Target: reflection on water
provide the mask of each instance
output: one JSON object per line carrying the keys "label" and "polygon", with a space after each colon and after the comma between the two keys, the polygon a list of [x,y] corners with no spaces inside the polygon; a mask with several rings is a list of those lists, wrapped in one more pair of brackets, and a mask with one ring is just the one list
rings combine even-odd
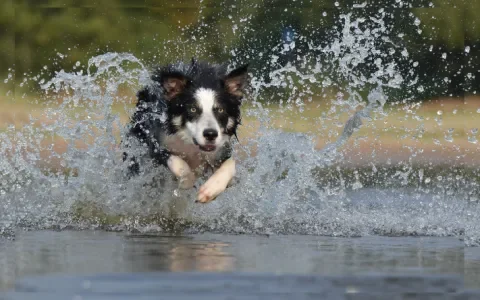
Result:
{"label": "reflection on water", "polygon": [[362,274],[374,272],[427,274],[452,274],[463,275],[467,265],[470,276],[465,278],[467,285],[480,287],[480,280],[473,275],[480,270],[480,257],[472,255],[466,260],[463,243],[455,238],[421,237],[392,238],[384,237],[341,238],[302,236],[281,236],[207,235],[175,236],[145,235],[130,235],[123,233],[80,231],[34,231],[19,233],[14,241],[0,240],[0,287],[4,289],[11,286],[13,282],[30,275],[114,273],[120,272],[185,271],[227,272],[232,271],[335,275]]}
{"label": "reflection on water", "polygon": [[231,244],[213,240],[198,240],[191,237],[181,236],[136,235],[117,235],[119,241],[125,251],[122,257],[127,261],[134,262],[130,265],[130,269],[124,271],[140,272],[149,271],[171,271],[175,272],[195,270],[198,271],[218,271],[233,270],[234,266],[233,257],[224,249]]}

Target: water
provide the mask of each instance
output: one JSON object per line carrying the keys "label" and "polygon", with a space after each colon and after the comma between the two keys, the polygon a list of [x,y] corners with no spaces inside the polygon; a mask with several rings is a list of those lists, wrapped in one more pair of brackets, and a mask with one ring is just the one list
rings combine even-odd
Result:
{"label": "water", "polygon": [[480,257],[470,257],[459,239],[431,237],[406,237],[400,238],[384,237],[344,238],[300,236],[262,236],[201,234],[177,236],[156,234],[132,234],[97,231],[32,231],[19,233],[17,240],[3,244],[0,262],[3,287],[11,286],[17,278],[26,278],[16,281],[15,292],[9,292],[7,299],[58,299],[83,295],[87,299],[107,299],[120,296],[126,299],[148,299],[154,295],[166,297],[211,297],[215,299],[234,297],[278,297],[287,299],[294,294],[300,297],[314,297],[324,293],[333,299],[342,299],[340,295],[358,297],[412,294],[417,294],[418,299],[429,296],[466,295],[468,289],[472,295],[480,295],[473,290],[480,287],[480,278],[473,276],[463,278],[468,267],[472,275],[480,270]]}
{"label": "water", "polygon": [[[234,150],[239,158],[237,183],[209,205],[198,205],[193,202],[195,191],[175,191],[175,184],[164,169],[147,167],[142,175],[131,180],[126,180],[119,143],[126,129],[122,116],[131,114],[133,107],[127,102],[139,87],[149,82],[148,65],[130,53],[108,53],[91,57],[87,66],[76,66],[75,71],[60,71],[53,78],[29,77],[22,84],[40,86],[41,116],[32,114],[26,125],[19,128],[12,125],[0,134],[0,233],[5,251],[21,251],[21,244],[26,243],[25,252],[33,252],[46,238],[55,240],[52,244],[80,249],[80,241],[93,248],[72,255],[52,249],[39,252],[52,258],[52,267],[26,259],[26,266],[39,269],[4,277],[9,284],[24,275],[52,273],[76,273],[78,269],[85,273],[151,271],[144,260],[146,254],[111,258],[111,249],[122,249],[132,239],[142,245],[139,251],[159,251],[141,243],[165,243],[169,253],[185,242],[187,252],[193,251],[193,262],[178,262],[187,270],[206,270],[192,266],[202,262],[195,245],[187,243],[203,238],[202,233],[218,233],[221,240],[232,248],[225,255],[240,263],[225,262],[215,254],[205,255],[219,260],[208,264],[225,271],[289,272],[343,275],[362,270],[394,272],[418,270],[422,273],[453,273],[460,275],[465,271],[463,246],[478,246],[480,242],[479,215],[478,126],[470,123],[465,144],[458,141],[462,136],[447,127],[440,140],[433,137],[434,149],[422,146],[433,126],[443,126],[448,115],[446,108],[429,117],[423,117],[411,91],[424,91],[408,52],[389,30],[388,20],[393,16],[381,9],[366,16],[358,17],[351,13],[341,15],[329,38],[320,43],[301,36],[281,42],[265,60],[267,75],[253,72],[251,88],[245,109],[244,137]],[[404,136],[396,138],[404,145],[393,151],[369,151],[368,155],[352,161],[351,153],[360,150],[364,137],[357,135],[364,126],[381,133],[374,125],[390,117],[386,100],[394,100],[406,113],[397,125],[387,126],[383,131],[404,129]],[[437,256],[445,248],[445,258],[432,267],[408,260],[426,254],[425,261]],[[300,43],[307,43],[309,51],[280,65],[279,57],[288,57]],[[331,106],[314,119],[306,117],[316,109],[311,105],[320,99]],[[154,271],[168,271],[173,261],[166,261],[162,252],[152,264],[161,264]],[[174,233],[190,235],[173,238],[131,236],[127,233],[144,234]],[[280,112],[293,121],[281,130],[274,126]],[[301,133],[292,133],[289,127],[303,121],[307,122],[308,128]],[[239,60],[253,55],[240,49],[231,49],[231,53]],[[38,231],[43,229],[56,230],[103,230],[121,232],[117,234],[96,231],[74,232]],[[336,249],[306,252],[310,243]],[[377,258],[368,257],[376,251],[386,259],[369,269]],[[338,250],[343,244],[360,246],[356,251]],[[21,262],[7,258],[9,273]],[[199,249],[210,253],[209,242],[201,241]],[[282,248],[282,255],[272,256],[272,249]],[[413,66],[408,74],[400,70],[406,65]],[[319,151],[316,138],[326,141]],[[334,264],[337,252],[345,260]],[[317,259],[323,262],[315,268],[310,262]],[[381,144],[385,136],[375,136],[375,141]],[[269,251],[261,252],[264,239]],[[478,266],[478,256],[473,255],[473,264]],[[400,266],[396,262],[396,255],[402,255]],[[404,238],[411,236],[430,237],[424,239]],[[471,275],[478,270],[469,264]],[[222,246],[212,246],[214,251],[221,251]],[[446,165],[445,152],[451,157]],[[70,278],[72,284],[82,279]],[[243,238],[237,234],[255,235]],[[411,24],[419,25],[412,16]],[[109,254],[100,255],[100,248]],[[426,241],[427,247],[417,241]]]}

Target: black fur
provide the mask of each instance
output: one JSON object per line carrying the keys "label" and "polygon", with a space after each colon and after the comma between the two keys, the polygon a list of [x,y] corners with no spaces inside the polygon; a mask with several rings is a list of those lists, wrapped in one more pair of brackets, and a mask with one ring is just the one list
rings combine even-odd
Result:
{"label": "black fur", "polygon": [[[128,139],[135,138],[148,148],[149,155],[157,165],[166,165],[171,152],[164,147],[164,140],[167,135],[173,135],[183,128],[187,121],[192,121],[200,116],[201,110],[193,97],[193,93],[199,88],[206,88],[214,90],[217,96],[218,106],[213,112],[221,128],[225,128],[224,134],[231,136],[236,135],[237,128],[241,122],[240,106],[243,96],[241,92],[244,87],[245,78],[241,78],[238,82],[233,80],[238,77],[246,77],[247,64],[227,74],[227,65],[214,65],[192,59],[191,63],[186,64],[182,62],[155,68],[151,75],[152,83],[142,88],[137,94],[138,101],[136,105],[136,110],[132,116],[125,146],[129,147]],[[223,149],[218,149],[218,164],[220,164],[231,156],[231,145],[227,142]],[[134,157],[124,153],[124,161],[130,157],[131,161],[129,168],[130,172],[134,174],[139,172],[139,163]],[[181,85],[181,92],[169,91],[168,80],[175,80],[177,89]],[[231,81],[239,85],[239,92],[233,92],[228,88],[234,86]],[[172,120],[181,116],[182,124],[175,124]],[[233,119],[233,125],[227,128],[227,124],[229,118]]]}

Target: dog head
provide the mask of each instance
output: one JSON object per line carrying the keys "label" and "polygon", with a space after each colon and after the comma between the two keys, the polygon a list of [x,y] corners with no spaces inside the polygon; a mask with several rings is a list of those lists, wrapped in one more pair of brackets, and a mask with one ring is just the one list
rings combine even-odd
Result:
{"label": "dog head", "polygon": [[179,135],[185,143],[197,145],[201,150],[207,152],[214,151],[231,139],[232,135],[236,134],[237,127],[240,123],[240,107],[243,96],[243,91],[247,82],[247,65],[242,66],[228,73],[225,65],[212,65],[192,60],[191,64],[185,64],[181,63],[167,66],[158,70],[154,75],[153,79],[160,83],[168,106],[168,125],[169,133]]}

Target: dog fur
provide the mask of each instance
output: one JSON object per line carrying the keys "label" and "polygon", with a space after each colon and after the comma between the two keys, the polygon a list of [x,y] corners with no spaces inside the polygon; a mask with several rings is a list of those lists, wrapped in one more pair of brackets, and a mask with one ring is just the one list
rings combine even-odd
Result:
{"label": "dog fur", "polygon": [[[151,75],[152,84],[146,86],[137,93],[138,101],[133,115],[125,144],[129,148],[128,138],[134,138],[148,148],[148,154],[156,164],[168,167],[178,180],[180,189],[188,189],[193,188],[197,178],[206,174],[209,169],[213,170],[213,174],[199,189],[196,201],[206,203],[214,199],[225,190],[235,175],[235,162],[232,156],[232,137],[236,135],[237,128],[241,122],[240,108],[248,78],[247,73],[248,64],[228,72],[226,65],[216,65],[193,60],[189,63],[180,62],[156,68]],[[139,160],[125,152],[124,159],[130,161],[129,170],[131,174],[138,174],[140,170]]]}

